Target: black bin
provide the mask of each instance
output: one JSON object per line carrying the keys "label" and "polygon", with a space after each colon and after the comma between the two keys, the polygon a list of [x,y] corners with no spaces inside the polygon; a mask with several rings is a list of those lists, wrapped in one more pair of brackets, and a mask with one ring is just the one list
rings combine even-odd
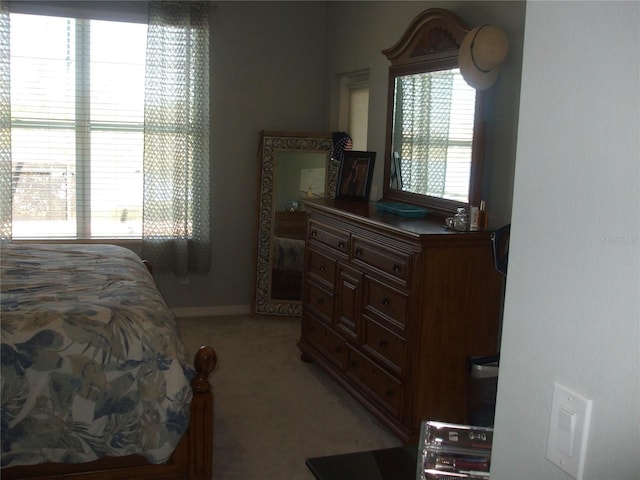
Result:
{"label": "black bin", "polygon": [[499,355],[491,356],[471,356],[467,358],[468,376],[467,421],[470,425],[489,427],[493,426],[494,422],[499,366]]}

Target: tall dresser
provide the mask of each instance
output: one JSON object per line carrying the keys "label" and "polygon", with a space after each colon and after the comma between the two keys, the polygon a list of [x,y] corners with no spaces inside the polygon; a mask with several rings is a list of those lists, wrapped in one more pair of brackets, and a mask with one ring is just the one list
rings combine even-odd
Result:
{"label": "tall dresser", "polygon": [[437,420],[466,423],[467,384],[466,358],[471,355],[489,355],[497,353],[503,279],[494,266],[489,232],[452,232],[444,228],[441,218],[411,219],[377,211],[374,203],[328,199],[316,201],[306,201],[307,223],[302,327],[299,345],[304,360],[314,360],[405,442],[417,441],[421,420]]}

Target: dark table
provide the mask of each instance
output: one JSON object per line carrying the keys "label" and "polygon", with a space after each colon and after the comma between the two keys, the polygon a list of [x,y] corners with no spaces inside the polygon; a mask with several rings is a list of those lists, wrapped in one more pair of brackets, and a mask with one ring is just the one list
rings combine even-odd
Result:
{"label": "dark table", "polygon": [[417,445],[407,445],[407,446],[322,457],[310,458],[306,460],[306,465],[318,480],[416,480]]}

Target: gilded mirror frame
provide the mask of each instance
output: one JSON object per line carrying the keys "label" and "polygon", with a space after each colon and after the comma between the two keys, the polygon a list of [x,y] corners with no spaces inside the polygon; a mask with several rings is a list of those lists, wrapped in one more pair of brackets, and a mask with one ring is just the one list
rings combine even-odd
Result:
{"label": "gilded mirror frame", "polygon": [[302,316],[302,301],[272,298],[271,293],[274,230],[276,226],[275,216],[276,208],[274,201],[275,195],[278,152],[326,153],[325,196],[334,196],[340,162],[332,160],[331,155],[333,146],[332,135],[328,133],[273,132],[263,131],[261,136],[258,161],[259,174],[257,224],[257,239],[255,257],[256,276],[255,276],[253,313],[257,314],[287,316]]}
{"label": "gilded mirror frame", "polygon": [[484,102],[484,92],[476,90],[476,99],[469,186],[468,203],[432,196],[413,193],[391,188],[391,160],[393,139],[395,80],[400,76],[454,68],[458,67],[458,50],[470,28],[456,15],[447,9],[433,8],[422,12],[414,19],[396,45],[381,52],[390,60],[387,108],[387,120],[383,195],[385,199],[419,205],[439,214],[448,215],[455,212],[458,207],[467,207],[471,205],[479,205],[481,197],[485,141]]}

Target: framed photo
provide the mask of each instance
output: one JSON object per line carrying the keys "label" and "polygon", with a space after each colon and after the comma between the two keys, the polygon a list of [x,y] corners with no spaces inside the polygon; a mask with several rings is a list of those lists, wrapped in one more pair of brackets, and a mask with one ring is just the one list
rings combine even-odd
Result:
{"label": "framed photo", "polygon": [[370,192],[376,152],[354,151],[345,150],[338,177],[336,198],[343,199],[347,199],[368,200]]}

